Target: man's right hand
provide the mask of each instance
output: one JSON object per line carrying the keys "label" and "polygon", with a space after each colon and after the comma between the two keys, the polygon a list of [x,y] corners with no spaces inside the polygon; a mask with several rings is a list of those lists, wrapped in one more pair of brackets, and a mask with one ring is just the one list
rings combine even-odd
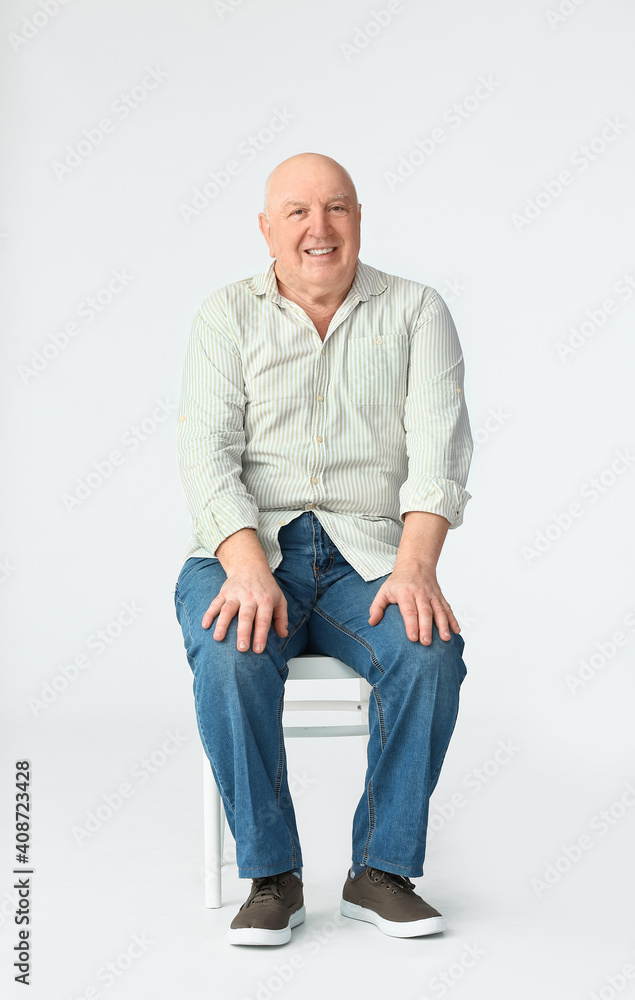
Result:
{"label": "man's right hand", "polygon": [[218,595],[211,603],[202,620],[202,627],[207,630],[218,615],[218,620],[213,637],[219,641],[225,638],[228,627],[234,616],[238,613],[237,644],[238,651],[246,651],[249,647],[253,625],[253,649],[257,654],[264,649],[272,622],[277,634],[283,639],[288,633],[287,601],[269,568],[263,570],[235,572],[228,576]]}

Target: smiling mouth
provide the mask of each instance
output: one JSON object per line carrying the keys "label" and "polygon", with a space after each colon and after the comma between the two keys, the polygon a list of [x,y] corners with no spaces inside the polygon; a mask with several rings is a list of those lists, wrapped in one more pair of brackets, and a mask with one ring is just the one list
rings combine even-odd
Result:
{"label": "smiling mouth", "polygon": [[334,247],[327,247],[329,248],[313,249],[308,249],[304,252],[312,256],[321,256],[331,254],[338,248]]}

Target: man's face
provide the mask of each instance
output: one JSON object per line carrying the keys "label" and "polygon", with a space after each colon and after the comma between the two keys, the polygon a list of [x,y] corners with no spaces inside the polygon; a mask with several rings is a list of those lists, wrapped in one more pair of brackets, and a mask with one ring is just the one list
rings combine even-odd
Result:
{"label": "man's face", "polygon": [[343,292],[351,285],[356,270],[360,244],[361,211],[353,185],[346,173],[336,164],[326,159],[307,157],[283,163],[271,176],[267,212],[259,215],[260,228],[268,244],[271,256],[276,258],[276,276],[292,290],[319,295],[330,290]]}

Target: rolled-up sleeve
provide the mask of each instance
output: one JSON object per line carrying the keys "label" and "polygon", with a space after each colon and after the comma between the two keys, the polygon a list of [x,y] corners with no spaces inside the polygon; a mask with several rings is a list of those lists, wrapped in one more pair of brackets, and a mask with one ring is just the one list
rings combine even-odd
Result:
{"label": "rolled-up sleeve", "polygon": [[411,338],[408,374],[408,388],[404,416],[408,462],[408,474],[400,489],[399,500],[401,521],[408,510],[425,511],[443,515],[450,523],[450,528],[456,528],[462,523],[464,509],[471,496],[465,488],[472,455],[473,445],[464,393],[464,362],[458,335],[448,308],[438,292],[433,290],[426,298]]}
{"label": "rolled-up sleeve", "polygon": [[231,534],[245,527],[257,528],[259,512],[254,497],[248,493],[241,479],[243,453],[245,446],[244,422],[245,400],[240,352],[228,333],[207,323],[199,311],[194,320],[186,351],[181,384],[180,407],[177,436],[180,479],[199,543],[213,556],[220,543]]}

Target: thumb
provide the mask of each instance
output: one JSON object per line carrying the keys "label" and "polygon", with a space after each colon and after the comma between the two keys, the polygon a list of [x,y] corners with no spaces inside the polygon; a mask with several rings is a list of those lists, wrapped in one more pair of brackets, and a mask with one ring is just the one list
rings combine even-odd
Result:
{"label": "thumb", "polygon": [[288,615],[286,603],[283,605],[278,605],[273,612],[273,622],[276,633],[283,639],[288,633]]}
{"label": "thumb", "polygon": [[369,624],[376,625],[383,617],[385,607],[389,604],[389,600],[383,593],[379,592],[376,596],[369,609],[370,615],[369,620]]}

